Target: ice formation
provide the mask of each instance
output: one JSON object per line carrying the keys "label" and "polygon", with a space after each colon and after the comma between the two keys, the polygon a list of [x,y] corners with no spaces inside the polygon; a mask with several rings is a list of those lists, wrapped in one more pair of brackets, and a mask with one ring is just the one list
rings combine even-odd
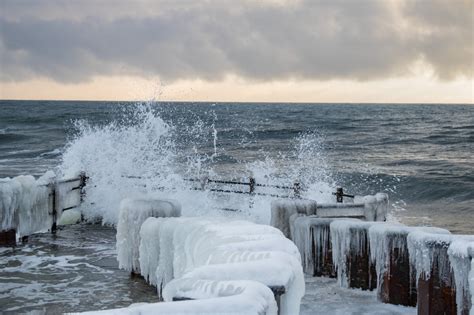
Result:
{"label": "ice formation", "polygon": [[[469,283],[471,298],[471,306],[470,315],[474,315],[474,258],[472,258],[471,261],[471,269],[469,275]],[[474,257],[474,249],[472,250],[471,251],[471,256]]]}
{"label": "ice formation", "polygon": [[[304,279],[298,250],[295,245],[282,234],[278,229],[245,221],[227,220],[220,218],[199,218],[183,217],[181,218],[149,218],[144,222],[140,231],[141,237],[139,251],[140,272],[152,283],[156,285],[160,295],[166,301],[170,301],[175,297],[200,298],[209,295],[201,290],[209,290],[219,292],[219,296],[225,296],[227,292],[235,292],[226,284],[243,281],[263,284],[268,287],[285,287],[285,293],[281,298],[281,314],[297,314],[304,291]],[[181,294],[187,291],[191,296]],[[130,251],[128,255],[134,255]]]}
{"label": "ice formation", "polygon": [[388,210],[389,201],[388,194],[384,193],[378,193],[374,195],[363,196],[363,197],[358,196],[354,199],[354,203],[362,203],[365,205],[364,209],[366,221],[385,221],[387,216]]}
{"label": "ice formation", "polygon": [[48,184],[54,181],[54,173],[48,172],[37,180],[32,176],[26,176],[22,175],[11,179],[9,178],[0,179],[0,230],[16,229],[18,236],[28,235],[34,233],[48,230],[52,224],[52,218],[50,214],[50,200],[49,196],[50,190]]}
{"label": "ice formation", "polygon": [[[370,222],[355,220],[339,219],[333,221],[330,225],[331,240],[332,246],[332,254],[334,266],[336,267],[339,284],[343,287],[348,287],[348,279],[346,262],[346,258],[352,253],[360,254],[361,253],[369,248],[368,230],[371,226],[379,224],[386,225],[386,223],[380,222]],[[365,229],[366,233],[359,233]]]}
{"label": "ice formation", "polygon": [[80,314],[115,315],[153,315],[157,314],[164,315],[197,314],[206,315],[219,315],[223,314],[234,315],[278,315],[277,305],[272,292],[266,285],[253,281],[216,281],[185,279],[179,279],[172,282],[165,288],[165,294],[171,298],[183,296],[195,299],[193,300],[155,303],[151,304],[133,304],[126,308],[99,311],[87,312]]}
{"label": "ice formation", "polygon": [[316,201],[310,200],[299,200],[295,199],[293,200],[276,200],[272,201],[271,206],[271,221],[270,225],[277,228],[281,230],[285,236],[290,237],[290,217],[295,214],[314,215],[316,214],[317,204],[316,206]]}
{"label": "ice formation", "polygon": [[464,303],[464,297],[471,300],[471,305],[473,300],[470,297],[470,291],[473,291],[472,286],[469,282],[469,273],[472,272],[471,266],[474,255],[474,236],[472,236],[467,239],[455,240],[451,243],[448,249],[449,260],[454,274],[456,293],[456,302],[459,315],[466,306]]}
{"label": "ice formation", "polygon": [[[313,270],[316,266],[316,269],[320,270],[322,266],[320,264],[321,260],[317,259],[313,262],[313,244],[315,253],[321,253],[323,258],[327,256],[327,246],[324,246],[329,243],[330,234],[329,225],[334,219],[328,218],[319,218],[315,216],[301,216],[296,218],[293,224],[293,240],[301,255],[303,270],[308,274],[313,274]],[[313,226],[313,235],[311,235],[310,227]]]}
{"label": "ice formation", "polygon": [[[439,276],[449,274],[452,268],[454,275],[454,284],[456,288],[456,296],[458,308],[458,312],[464,307],[463,302],[463,295],[467,295],[467,287],[468,283],[466,280],[469,270],[469,257],[471,253],[471,247],[474,242],[474,236],[470,235],[457,235],[435,234],[424,232],[413,232],[409,234],[407,239],[410,258],[410,264],[415,268],[417,282],[422,274],[426,279],[430,278],[435,259],[437,262]],[[450,259],[443,257],[442,249],[445,249]]]}
{"label": "ice formation", "polygon": [[119,268],[134,272],[138,272],[140,267],[139,256],[140,234],[139,232],[143,222],[150,217],[168,217],[181,215],[181,207],[177,201],[170,200],[150,199],[124,199],[120,205],[119,220],[117,226],[117,257],[119,264]]}
{"label": "ice formation", "polygon": [[372,263],[375,263],[377,276],[377,289],[380,291],[383,276],[389,267],[390,256],[394,251],[395,248],[400,250],[400,255],[408,255],[407,241],[407,237],[410,232],[421,231],[438,234],[449,234],[449,230],[431,227],[410,227],[399,224],[384,224],[382,225],[378,224],[370,227],[369,232],[370,254]]}

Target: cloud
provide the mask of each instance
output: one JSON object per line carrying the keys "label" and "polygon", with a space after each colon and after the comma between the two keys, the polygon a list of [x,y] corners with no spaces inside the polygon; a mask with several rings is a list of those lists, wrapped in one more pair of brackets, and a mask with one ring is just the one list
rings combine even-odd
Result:
{"label": "cloud", "polygon": [[414,64],[421,61],[432,68],[435,75],[444,80],[450,80],[460,76],[473,77],[473,0],[395,1],[362,0],[358,1],[199,1],[138,1],[133,3],[126,1],[69,1],[49,0],[32,2],[3,0],[1,4],[0,23],[0,81],[20,81],[43,76],[64,83],[86,82],[95,76],[116,75],[158,76],[166,82],[184,79],[221,80],[230,74],[256,81],[326,79],[372,80],[409,74]]}

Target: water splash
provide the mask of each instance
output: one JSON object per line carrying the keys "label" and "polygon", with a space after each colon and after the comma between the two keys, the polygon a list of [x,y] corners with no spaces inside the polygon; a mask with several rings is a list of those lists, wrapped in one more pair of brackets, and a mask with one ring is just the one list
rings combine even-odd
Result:
{"label": "water splash", "polygon": [[[138,197],[146,194],[164,198],[176,198],[183,204],[183,215],[222,215],[243,217],[260,223],[268,223],[270,219],[270,198],[266,196],[234,194],[217,194],[206,191],[191,190],[198,187],[200,183],[186,181],[190,178],[204,178],[241,179],[252,177],[260,184],[282,185],[292,187],[297,181],[303,188],[302,197],[325,202],[333,201],[332,193],[337,185],[325,155],[324,136],[316,132],[302,133],[292,139],[284,152],[261,148],[255,149],[259,144],[250,131],[241,133],[241,138],[233,139],[231,145],[219,136],[219,132],[234,132],[226,127],[220,129],[218,125],[219,119],[215,111],[211,110],[199,116],[193,111],[184,112],[151,102],[122,107],[117,118],[107,123],[96,124],[86,121],[75,121],[76,134],[68,143],[59,168],[62,176],[73,176],[80,171],[85,171],[90,176],[83,212],[87,218],[101,217],[104,223],[116,224],[117,220],[119,201],[126,197]],[[292,190],[258,187],[263,192],[280,195],[290,195]],[[238,211],[222,211],[222,207]]]}

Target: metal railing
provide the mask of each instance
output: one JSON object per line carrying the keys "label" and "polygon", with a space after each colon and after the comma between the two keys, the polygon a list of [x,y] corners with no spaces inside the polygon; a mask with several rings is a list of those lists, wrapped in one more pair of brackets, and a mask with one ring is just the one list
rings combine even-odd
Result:
{"label": "metal railing", "polygon": [[[84,198],[84,188],[87,182],[88,178],[84,172],[81,172],[79,176],[72,178],[60,180],[46,185],[50,191],[48,195],[50,199],[52,220],[53,221],[51,229],[51,233],[55,234],[57,230],[57,217],[58,213],[79,207],[82,202]],[[71,192],[79,189],[79,203],[74,205],[69,205],[68,207],[59,209],[61,204],[59,201],[63,196],[58,195],[60,191],[66,195]],[[73,183],[78,182],[77,186],[72,187],[68,190],[60,189],[60,186]]]}

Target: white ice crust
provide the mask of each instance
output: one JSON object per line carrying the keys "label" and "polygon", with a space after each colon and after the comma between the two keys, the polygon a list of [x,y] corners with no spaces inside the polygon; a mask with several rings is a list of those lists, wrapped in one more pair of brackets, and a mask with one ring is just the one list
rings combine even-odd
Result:
{"label": "white ice crust", "polygon": [[12,178],[6,178],[0,179],[0,231],[15,228],[18,236],[28,235],[37,232],[42,232],[48,230],[52,224],[52,218],[50,214],[50,202],[49,194],[50,190],[46,184],[54,182],[54,173],[48,172],[36,180],[33,176],[27,175],[23,175]]}
{"label": "white ice crust", "polygon": [[119,263],[119,267],[128,271],[139,272],[140,263],[139,260],[139,254],[140,236],[139,232],[143,222],[150,217],[175,217],[181,215],[181,207],[177,201],[172,200],[150,199],[123,199],[120,205],[119,218],[117,226],[117,233],[116,237],[117,241],[117,258]]}
{"label": "white ice crust", "polygon": [[293,200],[276,200],[272,201],[271,206],[271,221],[270,225],[277,228],[281,230],[286,237],[290,237],[290,217],[295,214],[315,215],[317,207],[316,201],[310,200],[301,200],[295,199]]}
{"label": "white ice crust", "polygon": [[183,296],[195,298],[195,300],[132,305],[126,308],[81,313],[81,314],[114,315],[153,315],[157,314],[164,315],[197,314],[206,315],[277,315],[277,306],[271,290],[266,286],[260,283],[253,281],[216,281],[185,279],[179,280],[175,280],[166,287],[167,293],[174,296]]}
{"label": "white ice crust", "polygon": [[469,290],[468,288],[469,284],[467,280],[470,267],[470,259],[473,252],[472,248],[474,241],[474,235],[467,235],[435,234],[424,232],[413,232],[409,234],[407,239],[410,258],[410,264],[415,268],[417,281],[422,273],[426,278],[430,277],[434,259],[435,253],[433,244],[440,245],[447,247],[447,251],[449,256],[449,265],[442,260],[438,262],[440,274],[445,274],[450,271],[449,268],[453,270],[456,289],[456,296],[458,308],[458,313],[463,309],[463,300],[461,292],[467,296]]}
{"label": "white ice crust", "polygon": [[[370,254],[372,263],[375,263],[377,276],[377,288],[380,292],[381,281],[382,277],[389,267],[389,263],[390,255],[393,251],[396,248],[403,251],[407,249],[407,237],[409,233],[419,231],[427,232],[437,234],[449,234],[450,232],[444,229],[432,227],[410,227],[394,223],[395,224],[372,225],[369,229]],[[402,253],[403,254],[409,254],[407,253]]]}
{"label": "white ice crust", "polygon": [[[330,225],[331,240],[332,248],[332,256],[334,265],[337,271],[337,276],[340,286],[344,287],[348,287],[347,269],[346,262],[346,257],[351,253],[360,253],[369,247],[368,232],[369,228],[375,225],[387,225],[386,223],[380,222],[369,222],[351,219],[339,219],[333,221]],[[365,238],[361,238],[359,233],[352,233],[352,229],[367,230],[367,243]]]}
{"label": "white ice crust", "polygon": [[[276,314],[276,304],[272,291],[267,287],[283,287],[285,291],[280,300],[280,314],[287,315],[298,314],[301,300],[304,294],[304,280],[298,248],[277,229],[270,226],[257,224],[246,221],[230,220],[222,218],[194,218],[190,217],[172,218],[158,218],[150,217],[141,224],[139,243],[139,271],[151,283],[157,286],[159,294],[166,302],[171,302],[175,297],[198,299],[203,301],[172,302],[183,307],[164,306],[170,303],[162,303],[155,309],[151,306],[139,306],[143,312],[166,312],[168,307],[173,314],[188,314],[198,312],[204,314]],[[123,261],[131,262],[135,253],[122,251]],[[128,220],[128,224],[136,225],[136,221]],[[124,315],[130,309],[123,309]],[[223,304],[221,298],[229,302]],[[215,303],[216,307],[209,307]]]}
{"label": "white ice crust", "polygon": [[474,257],[474,236],[461,239],[457,239],[452,241],[448,249],[449,260],[454,274],[456,290],[456,300],[458,308],[458,314],[461,314],[462,309],[464,308],[464,302],[463,295],[471,299],[471,313],[472,311],[472,299],[469,295],[474,291],[473,286],[474,284],[469,283],[469,274],[473,272],[471,268],[472,260]]}
{"label": "white ice crust", "polygon": [[471,298],[471,306],[470,315],[474,315],[474,248],[471,252],[471,253],[473,257],[471,260],[471,269],[469,275],[469,283]]}
{"label": "white ice crust", "polygon": [[315,252],[319,253],[322,248],[322,256],[326,257],[327,253],[325,251],[327,246],[322,246],[327,243],[330,236],[321,228],[313,229],[314,232],[313,239],[311,239],[310,228],[313,224],[321,225],[322,224],[327,224],[329,230],[329,224],[335,219],[327,218],[321,218],[314,216],[300,216],[295,219],[293,223],[293,234],[292,238],[300,253],[304,272],[312,275],[315,262],[313,261],[312,248],[313,242],[315,246]]}

